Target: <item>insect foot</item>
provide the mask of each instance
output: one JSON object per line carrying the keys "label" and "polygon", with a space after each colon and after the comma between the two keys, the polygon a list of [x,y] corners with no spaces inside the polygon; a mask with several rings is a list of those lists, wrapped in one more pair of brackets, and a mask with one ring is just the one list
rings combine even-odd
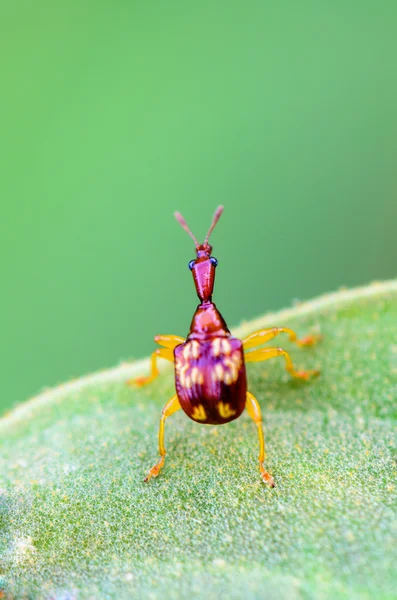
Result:
{"label": "insect foot", "polygon": [[133,386],[142,387],[151,381],[151,378],[142,376],[142,377],[133,378],[128,380],[127,380],[126,384],[130,386]]}
{"label": "insect foot", "polygon": [[275,487],[275,483],[273,478],[264,468],[262,464],[261,465],[261,474],[263,482],[270,487],[273,488]]}
{"label": "insect foot", "polygon": [[298,340],[296,340],[296,344],[301,347],[308,347],[312,346],[316,344],[324,338],[321,334],[312,334]]}
{"label": "insect foot", "polygon": [[161,457],[161,458],[150,470],[147,476],[145,477],[144,482],[148,482],[152,477],[156,478],[159,474],[164,464],[164,457]]}
{"label": "insect foot", "polygon": [[307,381],[320,375],[320,370],[307,370],[305,371],[296,371],[293,375],[295,378]]}

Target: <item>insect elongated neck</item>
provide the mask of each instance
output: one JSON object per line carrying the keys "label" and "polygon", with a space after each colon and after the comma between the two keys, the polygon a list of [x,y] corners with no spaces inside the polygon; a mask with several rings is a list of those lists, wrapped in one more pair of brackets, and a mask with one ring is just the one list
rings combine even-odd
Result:
{"label": "insect elongated neck", "polygon": [[202,303],[209,303],[212,301],[212,297],[215,279],[215,268],[211,260],[211,255],[212,247],[208,244],[197,246],[197,256],[192,271],[194,282],[197,294]]}
{"label": "insect elongated neck", "polygon": [[206,339],[210,339],[214,337],[227,337],[231,335],[226,323],[219,311],[214,303],[209,301],[205,302],[202,302],[197,308],[193,317],[188,338],[191,339],[198,339],[202,340]]}

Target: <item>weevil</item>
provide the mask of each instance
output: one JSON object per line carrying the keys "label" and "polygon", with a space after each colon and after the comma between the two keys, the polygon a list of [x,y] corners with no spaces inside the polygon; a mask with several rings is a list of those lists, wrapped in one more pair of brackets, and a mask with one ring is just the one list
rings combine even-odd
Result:
{"label": "weevil", "polygon": [[295,332],[287,327],[274,327],[256,331],[242,340],[232,336],[223,317],[212,300],[217,260],[212,254],[212,247],[209,243],[209,238],[223,211],[223,206],[218,206],[204,242],[200,244],[179,212],[175,212],[175,218],[194,241],[197,257],[190,261],[189,266],[200,302],[193,316],[187,339],[174,335],[156,335],[154,339],[161,348],[156,349],[151,356],[151,372],[149,376],[132,379],[127,383],[142,386],[153,381],[159,374],[157,359],[162,358],[174,363],[175,383],[176,392],[162,410],[159,432],[159,460],[149,471],[144,482],[158,476],[164,465],[166,450],[164,444],[164,428],[166,419],[181,409],[194,421],[201,424],[221,425],[237,419],[246,410],[256,425],[259,439],[259,466],[262,479],[265,484],[274,487],[274,479],[265,468],[265,444],[260,406],[257,400],[247,387],[246,363],[266,360],[279,356],[284,357],[286,369],[293,378],[307,380],[319,374],[317,370],[296,371],[288,352],[280,348],[257,348],[283,332],[300,347],[314,345],[319,336],[311,335],[299,340]]}

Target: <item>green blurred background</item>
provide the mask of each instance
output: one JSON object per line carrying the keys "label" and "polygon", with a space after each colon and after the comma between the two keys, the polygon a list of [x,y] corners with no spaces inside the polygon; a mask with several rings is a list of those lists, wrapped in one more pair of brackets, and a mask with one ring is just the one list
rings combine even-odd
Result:
{"label": "green blurred background", "polygon": [[384,2],[269,2],[261,0],[134,2],[21,1],[2,5],[0,23],[1,97],[1,319],[2,411],[47,386],[151,352],[154,333],[186,334],[197,301],[187,263],[194,255],[192,242],[173,219],[173,210],[181,210],[199,239],[204,236],[216,205],[223,203],[226,210],[212,238],[218,265],[215,300],[230,325],[343,285],[351,286],[396,276],[397,179],[396,174],[397,130],[397,2]]}

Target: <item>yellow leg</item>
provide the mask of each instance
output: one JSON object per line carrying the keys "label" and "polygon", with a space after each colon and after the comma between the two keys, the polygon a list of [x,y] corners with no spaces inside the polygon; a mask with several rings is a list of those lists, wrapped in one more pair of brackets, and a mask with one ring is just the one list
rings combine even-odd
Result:
{"label": "yellow leg", "polygon": [[245,354],[245,362],[254,362],[263,361],[279,356],[283,356],[286,362],[286,370],[294,377],[300,379],[307,380],[319,374],[319,370],[296,371],[294,367],[291,359],[289,355],[286,351],[281,348],[264,348],[260,349],[254,350]]}
{"label": "yellow leg", "polygon": [[164,464],[166,451],[164,445],[164,430],[165,420],[181,408],[177,395],[174,395],[169,401],[163,409],[161,418],[160,422],[159,435],[159,449],[160,459],[150,470],[148,474],[144,480],[145,482],[149,481],[151,477],[157,477],[160,471]]}
{"label": "yellow leg", "polygon": [[181,336],[171,335],[157,335],[154,337],[154,341],[159,345],[173,350],[175,347],[185,342],[185,338],[179,337]]}
{"label": "yellow leg", "polygon": [[174,361],[173,349],[177,346],[185,341],[184,338],[173,335],[156,335],[154,339],[157,344],[165,348],[156,349],[151,356],[151,374],[146,377],[141,377],[133,378],[127,381],[127,385],[134,385],[143,386],[151,382],[160,374],[157,365],[157,358],[163,358],[172,362]]}
{"label": "yellow leg", "polygon": [[246,406],[248,413],[251,418],[255,423],[257,427],[260,447],[259,460],[260,470],[262,478],[265,483],[271,487],[274,487],[275,485],[273,477],[266,471],[264,467],[265,453],[265,446],[263,430],[262,425],[262,420],[260,407],[258,402],[254,396],[249,392],[247,392],[246,399]]}
{"label": "yellow leg", "polygon": [[319,335],[309,335],[301,339],[297,339],[296,333],[291,329],[283,327],[274,327],[270,329],[259,330],[246,337],[243,341],[243,348],[246,350],[263,344],[272,339],[281,333],[285,333],[289,335],[289,340],[295,343],[299,346],[310,346],[315,344],[322,337]]}

